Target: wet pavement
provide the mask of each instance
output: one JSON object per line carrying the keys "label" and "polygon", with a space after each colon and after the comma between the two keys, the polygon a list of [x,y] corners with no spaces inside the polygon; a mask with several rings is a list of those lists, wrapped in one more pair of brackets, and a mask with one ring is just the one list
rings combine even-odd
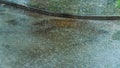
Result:
{"label": "wet pavement", "polygon": [[81,16],[89,16],[87,15],[92,16],[90,15],[97,16],[119,16],[120,14],[119,0],[84,0],[86,1],[82,0],[73,0],[75,1],[71,0],[56,0],[58,1],[54,0],[4,0],[2,1],[7,1],[23,5],[36,8],[46,11],[52,12],[54,13],[58,13],[69,14]]}
{"label": "wet pavement", "polygon": [[69,19],[54,17],[47,16],[20,10],[10,7],[8,7],[0,6],[0,68],[119,68],[120,66],[120,38],[120,20],[87,20]]}

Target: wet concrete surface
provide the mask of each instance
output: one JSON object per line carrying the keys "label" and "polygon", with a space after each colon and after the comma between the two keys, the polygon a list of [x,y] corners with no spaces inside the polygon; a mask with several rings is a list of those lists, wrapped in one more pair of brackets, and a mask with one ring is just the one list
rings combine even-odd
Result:
{"label": "wet concrete surface", "polygon": [[111,21],[105,20],[88,20],[68,19],[53,17],[46,16],[28,12],[16,9],[9,7],[0,7],[0,58],[0,68],[119,68],[120,66],[120,41],[119,37],[120,29],[120,21],[118,20]]}
{"label": "wet concrete surface", "polygon": [[36,8],[47,11],[55,13],[57,12],[58,13],[67,14],[71,14],[79,16],[89,16],[87,15],[92,16],[90,15],[97,16],[114,16],[118,15],[116,16],[120,15],[119,12],[120,12],[119,8],[119,4],[117,3],[120,3],[116,0],[91,0],[93,1],[89,0],[84,0],[86,1],[82,0],[73,0],[75,1],[71,0],[65,0],[67,1],[56,0],[58,1],[54,0],[4,0],[2,1],[7,1],[23,5]]}

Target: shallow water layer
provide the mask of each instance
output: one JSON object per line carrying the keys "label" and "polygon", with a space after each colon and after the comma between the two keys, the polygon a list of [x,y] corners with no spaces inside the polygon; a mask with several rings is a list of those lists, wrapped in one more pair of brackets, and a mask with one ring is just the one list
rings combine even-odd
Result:
{"label": "shallow water layer", "polygon": [[119,68],[120,66],[120,55],[119,57],[120,51],[120,40],[118,39],[119,35],[120,27],[120,21],[118,20],[111,21],[109,20],[88,20],[68,19],[41,15],[34,13],[28,12],[10,7],[6,7],[2,6],[0,8],[0,68]]}

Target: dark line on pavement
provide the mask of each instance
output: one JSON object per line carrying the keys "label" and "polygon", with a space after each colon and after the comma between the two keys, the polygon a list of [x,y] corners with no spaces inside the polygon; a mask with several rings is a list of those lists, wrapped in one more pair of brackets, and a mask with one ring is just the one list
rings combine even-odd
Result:
{"label": "dark line on pavement", "polygon": [[40,9],[32,7],[30,7],[23,5],[18,4],[6,1],[1,0],[0,3],[1,4],[3,4],[15,7],[15,8],[19,8],[24,10],[33,12],[46,15],[50,16],[59,17],[67,18],[78,19],[82,19],[95,20],[120,20],[120,16],[81,16],[69,14],[57,13],[55,13],[47,11]]}

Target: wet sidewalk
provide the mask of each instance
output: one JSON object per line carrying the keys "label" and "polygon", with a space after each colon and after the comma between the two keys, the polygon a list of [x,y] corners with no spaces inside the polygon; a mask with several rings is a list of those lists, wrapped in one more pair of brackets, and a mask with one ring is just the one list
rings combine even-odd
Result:
{"label": "wet sidewalk", "polygon": [[82,0],[73,0],[75,1],[71,0],[62,0],[64,1],[59,0],[55,1],[57,0],[2,0],[4,1],[8,1],[13,3],[17,3],[18,4],[27,6],[32,7],[46,11],[52,12],[54,13],[58,13],[69,14],[81,16],[92,16],[90,15],[97,16],[118,16],[120,15],[119,11],[120,12],[119,0],[91,0],[93,1],[89,0],[84,0],[86,1]]}
{"label": "wet sidewalk", "polygon": [[0,6],[0,68],[119,68],[120,66],[120,38],[120,20],[87,20],[69,19],[54,17],[47,16],[38,14],[16,9],[11,7],[6,6]]}

